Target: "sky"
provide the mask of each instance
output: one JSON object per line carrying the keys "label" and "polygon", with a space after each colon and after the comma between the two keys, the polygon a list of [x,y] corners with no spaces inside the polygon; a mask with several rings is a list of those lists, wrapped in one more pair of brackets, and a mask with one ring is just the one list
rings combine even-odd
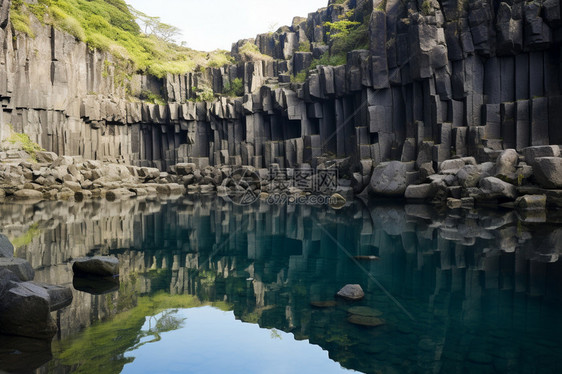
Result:
{"label": "sky", "polygon": [[253,38],[258,34],[276,30],[279,26],[290,25],[294,16],[306,16],[320,8],[327,6],[329,0],[156,0],[125,0],[133,7],[151,16],[160,17],[163,22],[173,25],[181,29],[183,34],[178,42],[185,41],[187,46],[193,49],[205,51],[211,51],[217,49],[225,49],[230,51],[232,43],[242,39]]}

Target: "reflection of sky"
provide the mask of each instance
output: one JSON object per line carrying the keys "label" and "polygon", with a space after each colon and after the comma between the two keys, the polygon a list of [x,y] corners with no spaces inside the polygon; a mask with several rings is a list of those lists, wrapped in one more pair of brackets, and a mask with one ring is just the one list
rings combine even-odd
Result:
{"label": "reflection of sky", "polygon": [[[182,327],[178,330],[161,334],[161,341],[146,344],[132,351],[126,353],[126,357],[135,357],[134,361],[124,367],[123,373],[239,373],[247,374],[254,373],[282,374],[293,373],[332,373],[355,372],[343,368],[337,363],[329,359],[327,352],[307,341],[296,341],[293,335],[278,331],[278,338],[271,330],[263,329],[255,324],[244,323],[235,319],[233,312],[226,312],[210,307],[179,310],[176,316],[181,319],[186,318]],[[142,329],[148,330],[148,323]]]}

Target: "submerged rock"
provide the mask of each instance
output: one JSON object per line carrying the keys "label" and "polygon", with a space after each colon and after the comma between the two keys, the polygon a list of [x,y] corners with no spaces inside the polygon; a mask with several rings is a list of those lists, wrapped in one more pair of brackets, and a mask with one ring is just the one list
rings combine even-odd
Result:
{"label": "submerged rock", "polygon": [[358,307],[353,307],[348,309],[348,313],[352,314],[353,315],[357,315],[369,317],[378,317],[382,316],[383,313],[379,310],[364,306],[356,306]]}
{"label": "submerged rock", "polygon": [[311,300],[310,305],[317,308],[329,308],[334,307],[337,305],[336,301],[332,300],[328,300],[330,301],[312,301]]}
{"label": "submerged rock", "polygon": [[371,316],[357,315],[350,315],[347,320],[351,323],[357,325],[371,327],[377,327],[385,324],[384,320],[381,319],[376,317]]}
{"label": "submerged rock", "polygon": [[345,286],[337,293],[337,296],[341,297],[348,300],[352,300],[354,301],[363,299],[365,295],[360,285],[356,284],[349,284]]}
{"label": "submerged rock", "polygon": [[72,267],[73,271],[76,275],[93,275],[103,277],[111,277],[119,275],[119,261],[116,257],[100,256],[96,256],[89,258],[83,258],[75,260]]}

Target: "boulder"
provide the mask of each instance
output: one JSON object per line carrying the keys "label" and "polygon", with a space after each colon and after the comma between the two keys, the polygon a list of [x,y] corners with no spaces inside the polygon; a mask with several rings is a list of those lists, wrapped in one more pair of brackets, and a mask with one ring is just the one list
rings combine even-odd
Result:
{"label": "boulder", "polygon": [[72,267],[73,271],[76,275],[93,275],[103,277],[111,277],[119,275],[119,261],[116,257],[102,256],[97,256],[93,257],[87,258],[82,258],[75,260]]}
{"label": "boulder", "polygon": [[371,179],[370,185],[372,192],[378,195],[392,197],[403,197],[407,187],[408,187],[408,172],[413,171],[413,164],[396,161],[380,163],[374,170]]}
{"label": "boulder", "polygon": [[560,149],[558,145],[547,145],[545,146],[534,146],[525,148],[521,151],[525,158],[525,161],[530,165],[534,165],[536,159],[543,157],[559,157],[561,153],[560,154]]}
{"label": "boulder", "polygon": [[39,283],[32,282],[36,285],[46,290],[49,296],[49,305],[50,311],[56,311],[61,309],[71,304],[73,300],[73,296],[72,291],[69,287],[58,286]]}
{"label": "boulder", "polygon": [[36,153],[36,158],[39,163],[48,163],[50,164],[57,160],[58,156],[56,153],[52,152],[43,151],[39,151],[37,152]]}
{"label": "boulder", "polygon": [[5,334],[42,339],[48,339],[53,337],[57,331],[57,326],[50,313],[50,297],[47,291],[43,288],[30,282],[18,283],[2,295],[0,302],[0,332]]}
{"label": "boulder", "polygon": [[0,268],[0,301],[2,296],[2,295],[21,281],[18,276],[11,271],[7,269],[4,269]]}
{"label": "boulder", "polygon": [[459,185],[465,188],[476,187],[480,181],[482,174],[478,166],[472,165],[465,165],[458,171],[456,175]]}
{"label": "boulder", "polygon": [[450,209],[458,209],[462,207],[462,200],[460,199],[452,198],[448,198],[447,201],[447,207]]}
{"label": "boulder", "polygon": [[17,258],[0,258],[0,270],[5,269],[10,271],[16,275],[21,281],[30,281],[34,279],[35,273],[29,262],[23,259]]}
{"label": "boulder", "polygon": [[433,197],[435,193],[435,189],[433,184],[422,184],[418,185],[411,185],[406,188],[405,195],[405,199],[420,200],[424,200],[429,199]]}
{"label": "boulder", "polygon": [[542,210],[546,209],[546,204],[547,200],[546,195],[525,195],[516,199],[515,204],[515,208],[522,210]]}
{"label": "boulder", "polygon": [[562,188],[562,158],[558,157],[540,157],[535,159],[533,164],[534,176],[539,185],[545,188]]}
{"label": "boulder", "polygon": [[354,301],[363,299],[365,295],[363,291],[361,286],[357,284],[349,284],[345,286],[337,293],[337,297],[338,296],[345,299]]}
{"label": "boulder", "polygon": [[482,198],[487,200],[496,199],[515,199],[517,196],[517,190],[515,186],[503,181],[498,178],[494,177],[488,177],[480,180],[480,189],[482,193]]}
{"label": "boulder", "polygon": [[107,191],[106,195],[106,199],[109,201],[113,201],[121,199],[127,199],[136,196],[135,193],[125,188],[118,188],[111,190]]}
{"label": "boulder", "polygon": [[28,189],[21,189],[23,190],[19,190],[14,193],[14,198],[15,198],[19,200],[39,200],[43,198],[43,194],[39,191]]}
{"label": "boulder", "polygon": [[184,186],[179,184],[173,183],[169,183],[167,184],[160,184],[156,187],[158,194],[169,195],[179,195],[184,194],[186,190]]}
{"label": "boulder", "polygon": [[464,166],[465,164],[464,160],[460,159],[456,159],[446,160],[441,163],[439,167],[439,171],[442,172],[449,170],[458,170]]}
{"label": "boulder", "polygon": [[496,161],[496,177],[503,179],[513,179],[517,166],[519,157],[517,153],[514,149],[507,149],[502,152],[498,157]]}
{"label": "boulder", "polygon": [[12,244],[7,237],[1,234],[0,235],[0,258],[4,257],[5,258],[9,258],[13,257],[14,252],[14,248]]}
{"label": "boulder", "polygon": [[63,185],[63,186],[67,188],[75,193],[80,191],[82,190],[82,186],[77,182],[71,181],[65,181]]}
{"label": "boulder", "polygon": [[180,163],[175,165],[176,169],[176,173],[181,176],[185,176],[190,174],[193,173],[197,166],[193,163]]}

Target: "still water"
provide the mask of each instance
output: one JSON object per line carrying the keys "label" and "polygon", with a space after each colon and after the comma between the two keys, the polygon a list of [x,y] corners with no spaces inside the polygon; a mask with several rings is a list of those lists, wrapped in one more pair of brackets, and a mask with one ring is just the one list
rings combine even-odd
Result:
{"label": "still water", "polygon": [[[519,373],[562,373],[562,267],[558,257],[562,246],[562,219],[556,214],[521,217],[511,211],[437,211],[425,205],[366,205],[359,200],[338,211],[329,207],[256,205],[240,207],[216,198],[197,197],[166,201],[134,200],[115,202],[44,202],[33,205],[0,204],[0,232],[11,238],[17,248],[15,256],[27,259],[36,270],[36,281],[73,287],[74,302],[55,314],[61,332],[51,343],[0,336],[0,370],[11,372],[66,373]],[[71,260],[86,255],[114,255],[120,259],[121,275],[119,284],[85,285],[72,280]],[[345,284],[360,284],[367,295],[361,302],[347,302],[333,297]],[[376,327],[366,326],[381,318],[384,324]]]}

